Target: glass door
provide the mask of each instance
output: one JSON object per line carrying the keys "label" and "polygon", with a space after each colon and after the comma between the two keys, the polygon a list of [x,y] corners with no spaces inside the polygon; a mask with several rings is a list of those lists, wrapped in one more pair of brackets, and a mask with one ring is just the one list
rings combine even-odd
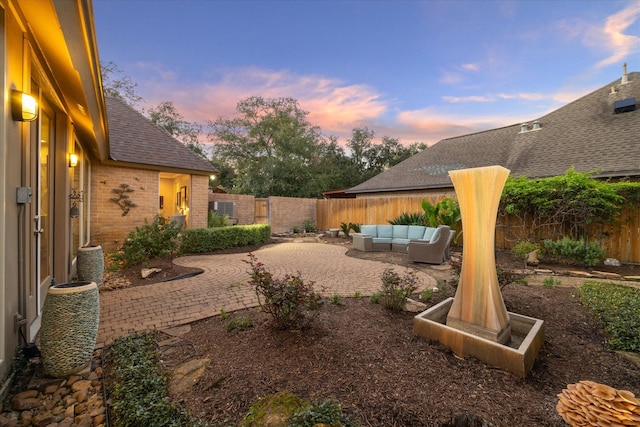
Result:
{"label": "glass door", "polygon": [[35,164],[35,179],[33,203],[34,211],[33,219],[34,223],[35,268],[36,286],[30,285],[30,309],[35,309],[33,315],[40,316],[47,290],[51,283],[53,268],[53,252],[52,248],[53,236],[53,202],[54,142],[55,138],[54,119],[51,109],[47,108],[44,101],[41,101],[39,117],[34,125],[32,142]]}

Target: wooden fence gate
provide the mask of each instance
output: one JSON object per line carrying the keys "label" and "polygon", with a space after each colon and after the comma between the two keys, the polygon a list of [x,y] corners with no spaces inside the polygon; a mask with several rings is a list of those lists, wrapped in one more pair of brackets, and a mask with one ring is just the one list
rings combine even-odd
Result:
{"label": "wooden fence gate", "polygon": [[255,224],[264,224],[269,222],[269,214],[268,203],[269,199],[263,198],[255,198]]}

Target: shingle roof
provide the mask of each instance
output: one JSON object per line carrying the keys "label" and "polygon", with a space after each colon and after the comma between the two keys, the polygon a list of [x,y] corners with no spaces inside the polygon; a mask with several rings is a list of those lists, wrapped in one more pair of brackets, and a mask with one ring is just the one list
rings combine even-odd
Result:
{"label": "shingle roof", "polygon": [[151,168],[155,168],[183,170],[206,174],[217,172],[216,168],[161,128],[157,126],[140,113],[119,99],[105,96],[109,130],[110,158],[115,161],[145,165]]}
{"label": "shingle roof", "polygon": [[[495,165],[500,165],[511,170],[511,175],[539,178],[564,174],[572,166],[579,172],[596,172],[597,177],[640,176],[640,108],[630,112],[614,114],[614,102],[634,97],[640,103],[640,72],[628,73],[628,83],[622,84],[617,80],[585,96],[538,119],[542,129],[522,132],[520,124],[442,140],[421,152],[365,182],[346,191],[348,193],[364,193],[388,191],[415,190],[452,187],[448,174],[449,170]],[[616,92],[611,94],[611,87],[615,87]],[[530,130],[533,122],[528,124]]]}

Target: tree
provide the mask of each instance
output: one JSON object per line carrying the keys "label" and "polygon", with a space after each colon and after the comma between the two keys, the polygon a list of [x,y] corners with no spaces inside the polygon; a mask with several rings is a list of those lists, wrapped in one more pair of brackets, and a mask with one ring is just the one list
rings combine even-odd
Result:
{"label": "tree", "polygon": [[207,138],[215,144],[213,151],[214,158],[232,165],[237,174],[231,191],[244,194],[253,194],[259,197],[276,196],[309,197],[319,197],[327,180],[327,172],[322,167],[326,160],[327,152],[331,152],[320,133],[320,129],[307,121],[308,113],[300,108],[297,101],[291,98],[265,99],[261,97],[250,97],[237,103],[237,116],[233,118],[220,118],[207,124],[212,128]]}
{"label": "tree", "polygon": [[352,137],[347,141],[347,146],[351,153],[351,161],[361,176],[361,183],[425,149],[426,145],[422,143],[414,143],[407,147],[403,146],[398,139],[387,136],[383,136],[380,143],[374,143],[375,132],[366,128],[354,128],[352,131]]}
{"label": "tree", "polygon": [[105,64],[101,64],[102,81],[104,94],[121,100],[134,108],[143,101],[143,98],[136,93],[137,83],[134,83],[130,76],[125,75],[119,78],[115,76],[124,73],[114,62],[110,61]]}
{"label": "tree", "polygon": [[166,131],[175,138],[180,141],[195,152],[204,158],[208,158],[204,145],[199,142],[199,135],[201,134],[203,126],[196,122],[188,122],[178,112],[172,101],[163,101],[157,106],[149,109],[149,117],[152,122]]}

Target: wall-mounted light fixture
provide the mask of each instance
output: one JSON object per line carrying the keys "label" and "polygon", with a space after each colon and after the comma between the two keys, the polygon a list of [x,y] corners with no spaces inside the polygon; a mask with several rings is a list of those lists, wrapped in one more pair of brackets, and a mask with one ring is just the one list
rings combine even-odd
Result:
{"label": "wall-mounted light fixture", "polygon": [[78,204],[79,203],[83,202],[83,196],[82,191],[79,192],[73,188],[72,193],[69,197],[69,199],[71,202],[70,212],[69,213],[71,218],[76,218],[79,216],[80,212]]}
{"label": "wall-mounted light fixture", "polygon": [[69,156],[69,167],[75,167],[77,166],[79,161],[79,157],[78,155],[74,153],[70,153]]}
{"label": "wall-mounted light fixture", "polygon": [[11,90],[11,111],[13,120],[18,121],[24,121],[26,122],[35,120],[38,116],[38,107],[36,99],[32,96],[23,92],[16,90]]}

